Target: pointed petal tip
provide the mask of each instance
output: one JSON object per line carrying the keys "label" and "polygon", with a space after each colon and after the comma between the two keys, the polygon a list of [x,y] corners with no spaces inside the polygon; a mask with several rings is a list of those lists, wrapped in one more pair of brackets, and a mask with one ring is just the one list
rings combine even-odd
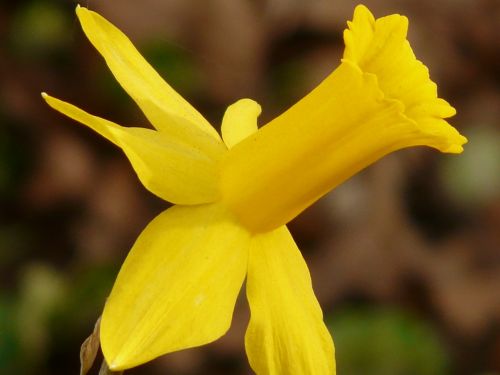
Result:
{"label": "pointed petal tip", "polygon": [[113,372],[116,372],[124,369],[120,367],[120,366],[116,361],[112,362],[108,362],[107,360],[107,365],[109,369]]}
{"label": "pointed petal tip", "polygon": [[54,108],[55,102],[56,104],[58,100],[47,93],[45,92],[41,92],[41,96],[44,101],[51,107]]}
{"label": "pointed petal tip", "polygon": [[79,4],[78,3],[75,9],[75,13],[76,12],[78,18],[80,18],[83,14],[88,13],[86,14],[90,14],[93,12],[86,7]]}
{"label": "pointed petal tip", "polygon": [[128,362],[123,360],[123,356],[117,355],[113,358],[111,358],[105,353],[104,352],[104,356],[108,369],[112,371],[111,372],[115,373],[116,372],[123,372],[123,371],[137,366],[141,364],[142,363],[134,363]]}
{"label": "pointed petal tip", "polygon": [[123,371],[137,366],[141,364],[142,363],[133,363],[129,361],[125,360],[123,360],[123,356],[121,355],[115,355],[114,359],[112,356],[110,359],[109,355],[104,355],[105,360],[108,367],[113,373],[118,372],[123,372]]}
{"label": "pointed petal tip", "polygon": [[104,352],[104,357],[106,361],[107,366],[112,373],[120,373],[127,370],[141,365],[149,361],[138,361],[131,358],[129,356],[122,353],[116,353],[114,357],[110,357],[108,353]]}
{"label": "pointed petal tip", "polygon": [[55,103],[57,103],[58,99],[55,98],[45,92],[42,92],[41,95],[42,99],[51,107],[57,110],[57,108],[54,108]]}

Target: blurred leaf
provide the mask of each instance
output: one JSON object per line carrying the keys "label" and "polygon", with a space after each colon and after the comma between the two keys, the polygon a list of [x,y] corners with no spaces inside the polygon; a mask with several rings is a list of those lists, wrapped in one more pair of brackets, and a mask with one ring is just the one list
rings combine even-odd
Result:
{"label": "blurred leaf", "polygon": [[20,134],[0,112],[0,197],[4,198],[13,196],[17,191],[22,180],[26,173],[30,154],[27,150],[28,144],[22,134]]}
{"label": "blurred leaf", "polygon": [[29,362],[36,366],[44,359],[49,349],[48,346],[50,341],[49,328],[49,318],[54,311],[57,305],[61,303],[66,292],[65,281],[59,272],[45,264],[38,263],[34,263],[27,266],[24,271],[22,276],[19,300],[17,308],[17,328],[24,352],[23,357]]}
{"label": "blurred leaf", "polygon": [[[151,41],[144,44],[137,45],[137,47],[146,59],[163,78],[177,91],[186,97],[193,97],[200,93],[203,89],[203,81],[200,73],[190,55],[181,49],[174,46],[163,41]],[[109,112],[105,116],[123,125],[137,126],[136,118],[140,118],[144,119],[137,106],[133,105],[133,101],[119,85],[105,64],[101,63],[97,65],[95,75],[93,81],[93,85],[98,87],[95,90],[101,94],[100,104],[108,108],[114,108],[116,113],[110,115]],[[149,126],[145,121],[141,126]]]}
{"label": "blurred leaf", "polygon": [[467,134],[469,141],[464,147],[464,153],[460,155],[441,159],[441,177],[445,188],[452,198],[456,201],[467,206],[482,205],[486,204],[496,197],[500,197],[500,133],[494,127],[480,126],[470,129]]}
{"label": "blurred leaf", "polygon": [[52,327],[55,336],[65,339],[73,339],[74,333],[88,332],[89,323],[95,322],[96,317],[100,315],[106,298],[110,291],[116,272],[115,268],[104,266],[88,269],[76,275],[75,280],[68,285],[68,292],[65,299],[53,316],[52,319]]}
{"label": "blurred leaf", "polygon": [[19,371],[21,367],[21,350],[19,341],[16,333],[14,321],[15,321],[15,313],[12,301],[3,296],[0,296],[0,374],[11,374],[16,373],[13,371]]}
{"label": "blurred leaf", "polygon": [[27,58],[52,58],[56,52],[69,44],[71,35],[67,30],[75,30],[70,23],[73,18],[68,16],[64,10],[56,5],[58,3],[43,1],[30,2],[20,8],[14,16],[9,37],[10,44],[13,52],[18,55]]}
{"label": "blurred leaf", "polygon": [[147,60],[170,85],[185,96],[190,96],[201,91],[202,79],[200,72],[193,61],[193,57],[188,53],[182,49],[172,44],[166,42],[162,40],[151,41],[142,46],[141,50]]}
{"label": "blurred leaf", "polygon": [[301,98],[307,90],[309,82],[307,80],[307,64],[303,61],[295,59],[281,63],[273,67],[271,74],[272,89],[270,94],[275,105],[278,108],[282,111],[288,108],[290,104],[295,102]]}
{"label": "blurred leaf", "polygon": [[0,270],[9,270],[16,262],[20,262],[28,255],[33,236],[25,226],[21,225],[4,225],[0,227]]}
{"label": "blurred leaf", "polygon": [[448,359],[447,354],[436,333],[426,323],[397,310],[361,308],[351,308],[336,312],[332,318],[327,320],[335,342],[338,373],[344,375],[439,375],[448,374]]}

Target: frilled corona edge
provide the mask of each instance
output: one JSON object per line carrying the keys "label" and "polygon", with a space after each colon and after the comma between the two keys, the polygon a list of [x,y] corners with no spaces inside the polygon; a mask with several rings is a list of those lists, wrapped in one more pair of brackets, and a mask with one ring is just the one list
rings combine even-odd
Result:
{"label": "frilled corona edge", "polygon": [[[418,129],[421,134],[420,144],[433,147],[443,152],[454,153],[459,153],[463,151],[462,145],[467,142],[466,138],[459,134],[457,130],[448,124],[444,119],[455,115],[455,109],[437,95],[437,85],[430,79],[427,67],[416,58],[407,39],[408,20],[405,16],[393,15],[375,19],[369,10],[363,6],[358,6],[355,11],[353,21],[347,23],[349,28],[344,31],[344,39],[346,47],[342,61],[354,64],[367,76],[372,75],[387,101],[394,100],[402,104],[402,112]],[[420,141],[415,140],[416,144]]]}
{"label": "frilled corona edge", "polygon": [[416,59],[406,38],[408,19],[399,15],[392,15],[375,20],[366,7],[358,5],[353,18],[344,34],[346,48],[341,65],[310,93],[289,109],[230,150],[223,164],[221,181],[222,199],[248,228],[255,232],[265,232],[288,222],[330,190],[384,155],[402,148],[421,145],[433,147],[443,152],[459,153],[467,140],[443,119],[454,115],[455,111],[446,101],[437,97],[437,86],[430,80],[427,68]]}

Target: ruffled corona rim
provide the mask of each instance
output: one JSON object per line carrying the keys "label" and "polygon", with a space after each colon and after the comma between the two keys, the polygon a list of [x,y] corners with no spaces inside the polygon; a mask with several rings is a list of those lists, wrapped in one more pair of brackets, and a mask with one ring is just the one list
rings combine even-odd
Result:
{"label": "ruffled corona rim", "polygon": [[459,153],[463,151],[463,145],[468,141],[458,131],[447,123],[444,119],[455,115],[456,111],[450,104],[437,96],[437,86],[430,78],[428,68],[416,58],[407,39],[408,19],[404,16],[395,14],[376,19],[365,6],[360,5],[355,8],[353,20],[348,22],[349,28],[344,31],[344,39],[346,47],[342,61],[354,64],[365,74],[374,76],[378,86],[384,95],[384,100],[393,100],[401,102],[403,114],[417,126],[421,132],[429,136],[422,139],[423,144],[436,148],[442,152],[453,153]]}

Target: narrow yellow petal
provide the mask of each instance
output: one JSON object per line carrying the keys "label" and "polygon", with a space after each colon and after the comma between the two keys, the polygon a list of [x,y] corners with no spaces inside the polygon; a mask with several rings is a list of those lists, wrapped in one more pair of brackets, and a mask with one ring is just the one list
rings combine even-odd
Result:
{"label": "narrow yellow petal", "polygon": [[[194,127],[219,141],[221,140],[217,132],[198,111],[197,111],[170,86],[159,75],[140,54],[129,39],[117,28],[98,14],[85,8],[77,6],[77,14],[83,29],[89,40],[104,58],[107,64],[117,80],[125,90],[136,102],[153,125],[159,130],[176,131],[176,127],[185,126]],[[174,116],[180,117],[186,120],[180,123],[171,117]]]}
{"label": "narrow yellow petal", "polygon": [[227,147],[230,148],[257,131],[257,119],[261,112],[261,108],[259,104],[250,99],[241,99],[227,108],[223,118],[221,129],[222,133],[222,137]]}
{"label": "narrow yellow petal", "polygon": [[251,318],[245,339],[247,353],[251,366],[258,375],[296,375],[300,374],[331,375],[335,374],[334,346],[330,335],[323,321],[321,309],[314,295],[307,267],[287,228],[283,226],[271,232],[257,235],[252,240],[249,255],[249,263],[247,281],[247,294],[251,311]]}
{"label": "narrow yellow petal", "polygon": [[213,204],[187,207],[175,206],[162,213],[151,222],[137,240],[121,269],[112,291],[105,305],[101,323],[101,342],[104,355],[112,370],[120,370],[133,367],[167,353],[208,343],[215,340],[225,333],[230,326],[234,305],[246,273],[250,241],[249,234],[232,220],[221,206]]}
{"label": "narrow yellow petal", "polygon": [[86,125],[118,146],[124,151],[141,181],[148,190],[165,200],[179,204],[197,204],[215,201],[219,196],[218,183],[218,177],[219,161],[225,152],[224,145],[213,142],[209,137],[199,137],[195,145],[186,143],[184,139],[177,139],[172,135],[168,136],[162,132],[143,128],[123,127],[109,121],[87,113],[72,105],[43,93],[43,97],[50,106],[69,117]]}
{"label": "narrow yellow petal", "polygon": [[342,64],[309,94],[288,110],[233,147],[222,163],[221,176],[222,199],[246,227],[255,232],[265,232],[285,224],[329,191],[362,169],[389,153],[406,147],[422,145],[430,146],[444,152],[460,153],[466,139],[443,119],[454,114],[454,109],[437,96],[435,84],[429,79],[427,69],[416,60],[406,39],[406,18],[397,15],[375,20],[366,7],[356,7],[354,21],[349,23],[350,29],[345,34],[347,49]]}

